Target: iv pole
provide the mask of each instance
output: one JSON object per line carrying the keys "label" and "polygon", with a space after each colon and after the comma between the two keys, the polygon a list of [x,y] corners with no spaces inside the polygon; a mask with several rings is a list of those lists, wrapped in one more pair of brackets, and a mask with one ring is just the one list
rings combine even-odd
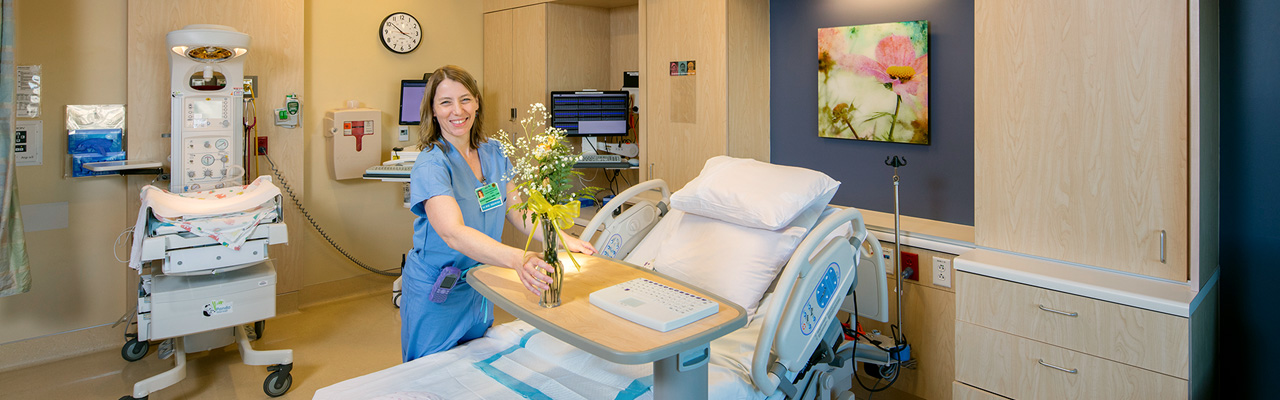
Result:
{"label": "iv pole", "polygon": [[902,287],[903,277],[901,263],[901,233],[899,201],[899,181],[898,168],[908,165],[905,157],[893,156],[886,158],[885,164],[894,167],[893,183],[894,187],[894,206],[895,238],[894,255],[897,301],[897,322],[898,330],[894,335],[895,345],[901,345],[898,335],[904,331],[902,315]]}

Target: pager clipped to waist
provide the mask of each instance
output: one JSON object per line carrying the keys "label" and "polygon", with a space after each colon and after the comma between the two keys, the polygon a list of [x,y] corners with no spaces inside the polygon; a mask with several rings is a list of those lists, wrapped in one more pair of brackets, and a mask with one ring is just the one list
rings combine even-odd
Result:
{"label": "pager clipped to waist", "polygon": [[447,298],[449,293],[457,284],[460,279],[461,274],[461,270],[452,266],[448,266],[443,268],[435,283],[432,288],[429,296],[429,300],[435,303],[443,303]]}

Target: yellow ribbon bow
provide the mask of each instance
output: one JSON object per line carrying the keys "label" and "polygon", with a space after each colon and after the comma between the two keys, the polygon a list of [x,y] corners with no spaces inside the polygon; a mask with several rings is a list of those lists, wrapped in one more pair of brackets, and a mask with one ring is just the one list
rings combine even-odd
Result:
{"label": "yellow ribbon bow", "polygon": [[[560,229],[574,225],[574,219],[580,215],[580,202],[576,200],[566,204],[553,205],[539,192],[531,189],[528,204],[528,210],[534,213],[534,229],[531,230],[524,249],[527,252],[532,239],[542,218],[552,222],[555,232],[560,239],[560,245],[564,246],[565,239]],[[565,246],[566,252],[577,270],[580,271],[580,265]]]}

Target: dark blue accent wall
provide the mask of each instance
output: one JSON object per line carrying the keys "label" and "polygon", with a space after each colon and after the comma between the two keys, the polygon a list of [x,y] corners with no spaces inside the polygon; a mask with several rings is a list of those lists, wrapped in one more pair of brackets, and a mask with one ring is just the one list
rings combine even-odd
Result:
{"label": "dark blue accent wall", "polygon": [[[904,215],[973,226],[974,213],[973,86],[974,66],[973,1],[923,0],[905,2],[822,0],[770,1],[771,113],[771,162],[820,170],[843,183],[832,203],[883,212],[893,212],[892,168],[883,164],[887,156],[898,155],[908,159],[908,165],[900,170],[901,211]],[[928,20],[930,25],[929,86],[931,144],[927,146],[826,138],[817,137],[817,28],[906,21]]]}
{"label": "dark blue accent wall", "polygon": [[1221,298],[1222,334],[1220,341],[1224,358],[1222,374],[1224,392],[1241,394],[1237,398],[1268,398],[1276,395],[1275,380],[1280,370],[1275,364],[1280,357],[1280,312],[1280,264],[1274,254],[1280,249],[1280,140],[1280,44],[1280,2],[1273,0],[1223,0],[1220,5],[1221,37],[1221,104],[1223,112],[1221,123]]}

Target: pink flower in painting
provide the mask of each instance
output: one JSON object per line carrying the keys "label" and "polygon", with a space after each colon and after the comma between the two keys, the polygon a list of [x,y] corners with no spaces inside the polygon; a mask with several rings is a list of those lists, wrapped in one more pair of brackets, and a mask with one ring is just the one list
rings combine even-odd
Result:
{"label": "pink flower in painting", "polygon": [[837,28],[820,28],[818,32],[819,52],[844,52],[847,45],[845,39],[845,29]]}
{"label": "pink flower in painting", "polygon": [[854,55],[850,58],[842,59],[841,64],[856,70],[861,73],[875,77],[882,83],[891,84],[893,91],[899,95],[917,95],[924,81],[923,77],[927,74],[928,64],[927,55],[916,57],[916,50],[908,37],[900,35],[890,35],[879,42],[875,51],[875,60],[861,55]]}

